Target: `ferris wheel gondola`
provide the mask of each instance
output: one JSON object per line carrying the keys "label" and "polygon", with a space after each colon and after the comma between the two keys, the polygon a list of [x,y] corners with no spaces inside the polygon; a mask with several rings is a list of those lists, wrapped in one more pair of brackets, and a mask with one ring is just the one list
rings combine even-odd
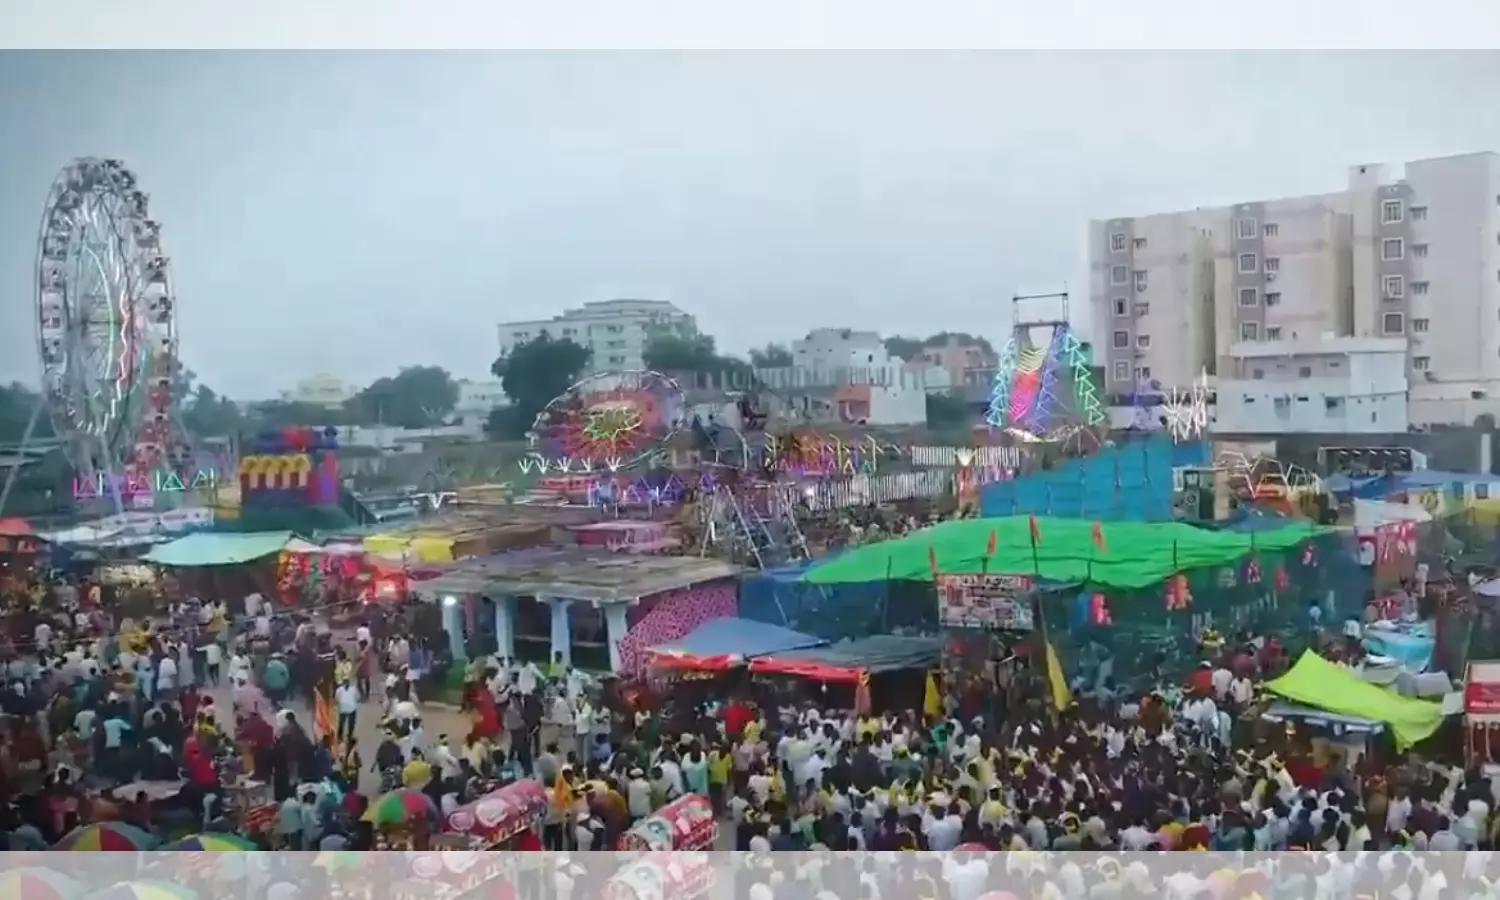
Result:
{"label": "ferris wheel gondola", "polygon": [[177,366],[176,304],[170,261],[161,248],[161,225],[151,217],[148,196],[139,189],[137,176],[117,159],[78,158],[66,166],[52,184],[41,220],[37,260],[37,334],[43,394],[56,434],[63,440],[78,479],[85,482],[106,478],[145,483],[175,456],[172,383]]}

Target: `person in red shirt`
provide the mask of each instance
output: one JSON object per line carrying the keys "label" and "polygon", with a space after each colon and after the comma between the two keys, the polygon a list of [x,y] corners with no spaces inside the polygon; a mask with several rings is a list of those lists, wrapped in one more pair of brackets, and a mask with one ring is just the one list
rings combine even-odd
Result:
{"label": "person in red shirt", "polygon": [[1186,687],[1192,692],[1201,697],[1214,697],[1213,671],[1210,663],[1205,661],[1187,678]]}
{"label": "person in red shirt", "polygon": [[183,767],[187,774],[188,780],[198,787],[208,790],[218,787],[219,779],[211,758],[205,750],[196,736],[189,736],[184,743],[183,752]]}
{"label": "person in red shirt", "polygon": [[738,740],[745,726],[755,719],[755,714],[750,705],[736,698],[730,703],[725,712],[724,719],[727,736],[732,740]]}

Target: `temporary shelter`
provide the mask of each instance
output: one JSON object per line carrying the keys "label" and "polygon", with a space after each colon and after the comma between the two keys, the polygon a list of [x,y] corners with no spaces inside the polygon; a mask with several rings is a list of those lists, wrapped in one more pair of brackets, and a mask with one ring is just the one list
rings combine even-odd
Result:
{"label": "temporary shelter", "polygon": [[722,671],[745,663],[756,658],[777,653],[820,646],[826,643],[823,639],[771,624],[731,617],[708,620],[681,638],[647,648],[648,664],[653,668],[706,671]]}
{"label": "temporary shelter", "polygon": [[1368,682],[1353,670],[1333,663],[1308,650],[1286,674],[1266,684],[1266,688],[1272,693],[1287,700],[1340,716],[1382,723],[1389,728],[1399,749],[1404,749],[1432,735],[1443,721],[1442,704],[1402,696]]}

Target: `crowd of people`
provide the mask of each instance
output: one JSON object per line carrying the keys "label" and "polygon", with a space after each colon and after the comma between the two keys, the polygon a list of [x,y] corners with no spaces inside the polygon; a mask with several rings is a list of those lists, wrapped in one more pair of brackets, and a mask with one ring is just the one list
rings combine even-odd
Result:
{"label": "crowd of people", "polygon": [[[1261,682],[1287,668],[1288,655],[1278,642],[1241,634],[1210,647],[1192,676],[1139,697],[1110,690],[1085,691],[1061,705],[1039,671],[1022,665],[987,688],[934,677],[921,708],[856,711],[829,707],[822,696],[774,694],[748,681],[710,703],[644,703],[555,659],[548,666],[487,656],[465,663],[465,729],[433,734],[422,677],[443,663],[441,654],[376,615],[337,633],[315,616],[279,610],[256,594],[232,610],[221,601],[175,603],[159,621],[117,621],[107,609],[81,604],[76,593],[29,609],[25,639],[0,646],[8,682],[0,700],[6,723],[0,750],[1,831],[12,849],[49,847],[83,824],[120,820],[165,840],[207,830],[252,833],[259,847],[374,849],[380,837],[362,815],[379,792],[402,786],[425,792],[441,817],[506,782],[532,777],[547,786],[554,802],[534,849],[601,850],[666,804],[690,792],[711,798],[728,848],[759,852],[804,850],[1203,851],[1217,858],[1246,851],[1491,850],[1495,842],[1497,783],[1481,772],[1406,754],[1319,755],[1302,736],[1259,727],[1247,715]],[[1105,875],[961,855],[916,872],[936,883],[931,896],[973,900],[997,879],[1050,885],[1072,898]],[[848,885],[834,886],[844,863],[815,866],[792,879],[845,896],[879,899],[885,863],[871,860],[848,872]],[[259,832],[248,832],[234,786],[249,778],[265,783],[275,813]],[[1401,884],[1417,899],[1432,875],[1398,861],[1398,872],[1381,871],[1379,897]],[[1155,892],[1147,872],[1129,861],[1106,879],[1121,896]],[[1356,897],[1370,869],[1308,869],[1307,879],[1340,879],[1335,897]],[[329,689],[331,722],[311,722],[292,707],[315,708],[319,688]],[[365,715],[381,719],[375,746],[360,743],[358,724]],[[182,781],[171,797],[152,796],[139,783]]]}

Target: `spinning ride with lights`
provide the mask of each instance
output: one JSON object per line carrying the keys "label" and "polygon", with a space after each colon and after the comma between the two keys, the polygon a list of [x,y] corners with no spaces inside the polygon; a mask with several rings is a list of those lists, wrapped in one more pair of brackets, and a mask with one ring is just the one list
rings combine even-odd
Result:
{"label": "spinning ride with lights", "polygon": [[[1087,349],[1072,332],[1067,319],[1067,294],[1015,298],[1017,308],[1012,337],[1003,350],[991,394],[987,417],[988,423],[1026,441],[1062,441],[1082,429],[1105,425],[1106,416],[1090,374],[1091,359]],[[1061,315],[1041,318],[1023,318],[1019,310],[1023,301],[1061,301]],[[1044,344],[1035,340],[1038,333],[1045,335]]]}
{"label": "spinning ride with lights", "polygon": [[57,435],[63,440],[78,479],[88,481],[108,479],[113,484],[147,483],[154,472],[180,464],[187,448],[174,439],[172,381],[177,365],[176,304],[169,260],[162,251],[159,223],[150,215],[147,195],[139,189],[136,175],[117,159],[79,158],[67,165],[54,180],[43,212],[38,243],[36,284],[37,334],[44,399]]}
{"label": "spinning ride with lights", "polygon": [[532,452],[545,462],[565,471],[575,463],[582,468],[607,468],[613,471],[632,467],[650,458],[681,427],[685,406],[682,390],[674,379],[653,371],[602,372],[579,382],[554,399],[538,414],[529,436]]}

